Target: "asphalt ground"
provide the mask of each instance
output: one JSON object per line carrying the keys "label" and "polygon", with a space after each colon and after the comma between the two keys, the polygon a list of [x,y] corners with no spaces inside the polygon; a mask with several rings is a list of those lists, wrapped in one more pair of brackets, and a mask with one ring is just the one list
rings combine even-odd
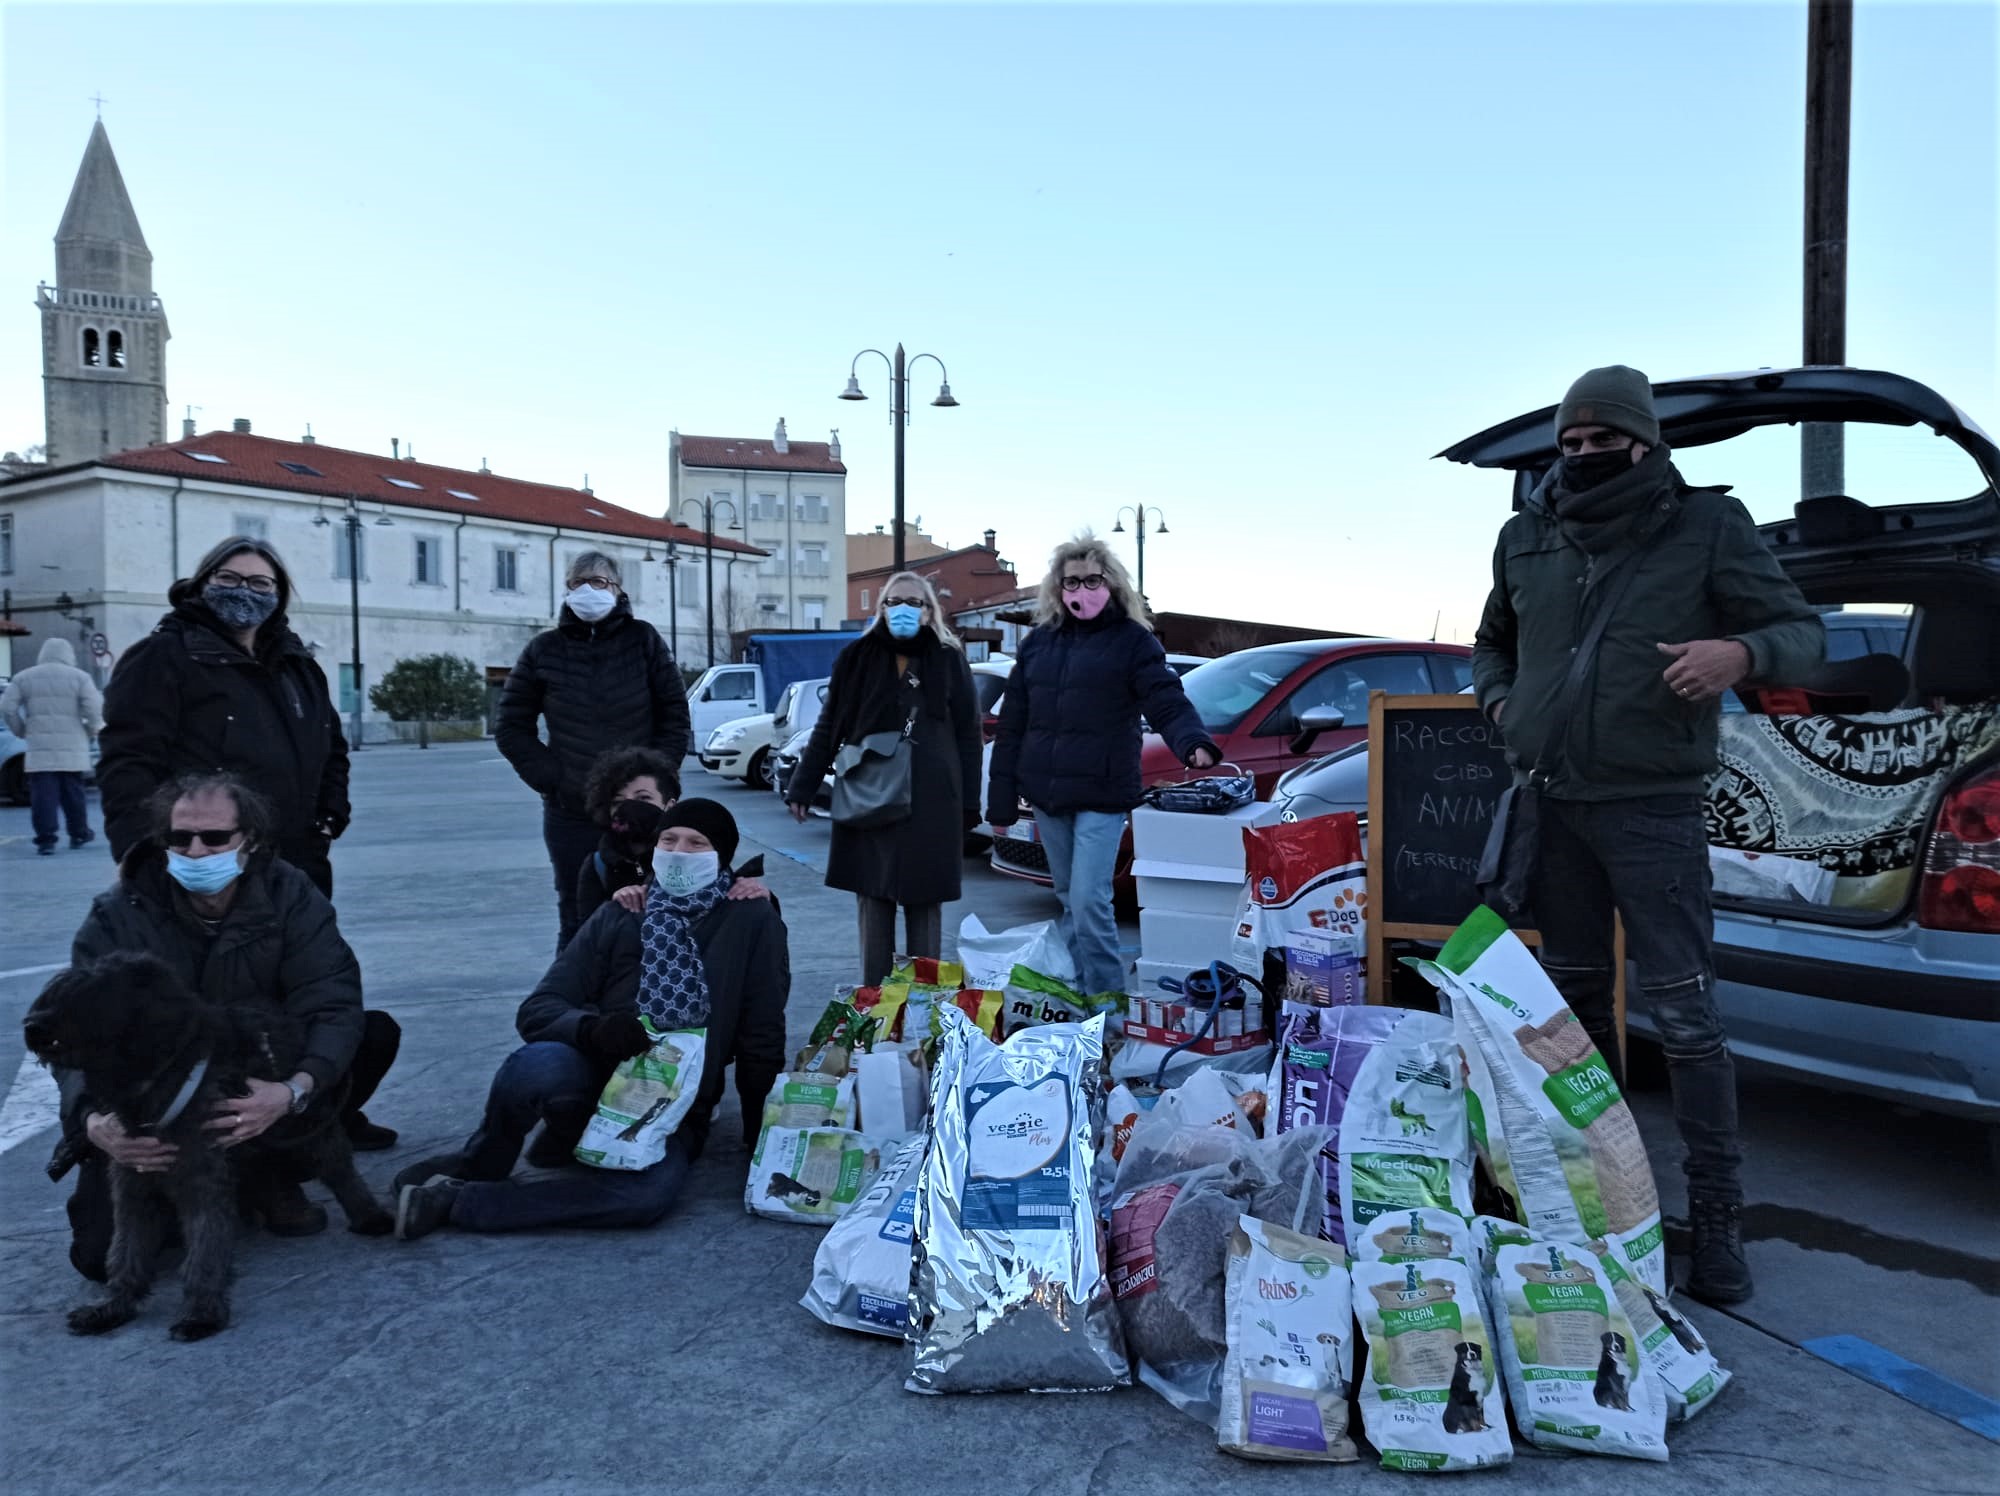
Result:
{"label": "asphalt ground", "polygon": [[[1245,1465],[1216,1453],[1209,1433],[1142,1388],[1103,1396],[930,1399],[905,1394],[902,1347],[825,1328],[798,1307],[820,1232],[746,1217],[740,1201],[747,1156],[731,1096],[680,1211],[652,1231],[479,1236],[446,1230],[412,1245],[329,1232],[303,1241],[243,1238],[232,1328],[194,1347],[169,1342],[170,1281],[137,1322],[100,1341],[69,1337],[61,1315],[86,1289],[66,1264],[65,1195],[41,1173],[52,1137],[44,1073],[22,1061],[18,1021],[112,869],[102,846],[35,859],[24,809],[0,816],[0,1365],[0,1489],[27,1493],[236,1491],[620,1493],[647,1487],[692,1491],[1208,1492],[1219,1484],[1280,1494],[1401,1479],[1375,1470]],[[1966,1388],[1956,1415],[1976,1424],[2000,1395],[2000,1196],[1980,1133],[1963,1125],[1747,1075],[1743,1091],[1756,1299],[1733,1314],[1687,1308],[1737,1379],[1697,1422],[1669,1433],[1673,1460],[1660,1467],[1519,1453],[1512,1467],[1467,1478],[1493,1488],[1710,1493],[1719,1483],[1771,1491],[1990,1492],[2000,1488],[2000,1446],[1933,1410]],[[513,1011],[551,954],[555,916],[534,801],[487,744],[371,749],[356,758],[357,823],[335,852],[341,922],[362,960],[370,1003],[400,1018],[405,1045],[370,1114],[404,1133],[395,1151],[361,1158],[378,1188],[411,1159],[462,1140],[513,1037]],[[794,1043],[856,962],[852,904],[820,886],[827,827],[793,825],[768,793],[710,783],[697,769],[688,787],[731,804],[783,903],[792,941]],[[1050,913],[1049,895],[968,863],[965,900],[947,912],[947,932],[972,908],[994,929]],[[1635,1095],[1669,1216],[1682,1208],[1665,1093]],[[1801,1347],[1813,1343],[1892,1380],[1904,1361],[1911,1402]]]}

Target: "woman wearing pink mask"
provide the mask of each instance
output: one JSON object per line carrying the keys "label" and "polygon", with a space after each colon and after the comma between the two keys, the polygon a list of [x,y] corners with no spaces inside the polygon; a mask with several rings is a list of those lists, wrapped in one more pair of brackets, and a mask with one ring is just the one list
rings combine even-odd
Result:
{"label": "woman wearing pink mask", "polygon": [[997,828],[1018,821],[1022,799],[1033,807],[1063,915],[1061,928],[1088,994],[1124,990],[1113,901],[1113,875],[1127,815],[1141,800],[1141,716],[1190,767],[1210,767],[1220,757],[1152,632],[1148,611],[1119,560],[1088,532],[1056,549],[1038,597],[1037,626],[1022,642],[1005,696],[991,763],[987,818]]}

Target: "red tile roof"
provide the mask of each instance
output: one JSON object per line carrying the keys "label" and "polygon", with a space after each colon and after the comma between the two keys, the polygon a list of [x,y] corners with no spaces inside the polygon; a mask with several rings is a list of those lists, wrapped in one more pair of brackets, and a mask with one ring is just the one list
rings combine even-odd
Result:
{"label": "red tile roof", "polygon": [[[220,430],[178,442],[116,453],[76,467],[96,466],[284,490],[332,499],[350,497],[394,506],[650,540],[671,540],[699,548],[704,540],[701,530],[633,511],[581,490],[336,448]],[[715,548],[751,555],[764,555],[759,548],[717,534]],[[221,464],[197,459],[195,452],[225,459]],[[311,470],[299,473],[283,465],[290,462]],[[469,502],[450,491],[475,496]],[[400,487],[392,479],[418,487]]]}
{"label": "red tile roof", "polygon": [[788,452],[776,453],[771,441],[683,435],[680,439],[681,464],[685,467],[712,469],[742,469],[772,471],[816,472],[836,475],[847,473],[844,464],[832,455],[829,442],[788,441]]}

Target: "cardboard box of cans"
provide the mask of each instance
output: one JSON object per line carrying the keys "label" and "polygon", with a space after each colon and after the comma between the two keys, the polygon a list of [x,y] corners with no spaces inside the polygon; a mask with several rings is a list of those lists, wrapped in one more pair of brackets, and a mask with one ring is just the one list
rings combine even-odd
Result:
{"label": "cardboard box of cans", "polygon": [[1219,1009],[1207,1035],[1194,1041],[1208,1012],[1205,1008],[1177,999],[1133,995],[1124,1023],[1127,1040],[1175,1047],[1186,1043],[1191,1053],[1219,1056],[1233,1054],[1269,1045],[1269,1034],[1261,1026],[1261,1015],[1254,1009],[1241,1005]]}

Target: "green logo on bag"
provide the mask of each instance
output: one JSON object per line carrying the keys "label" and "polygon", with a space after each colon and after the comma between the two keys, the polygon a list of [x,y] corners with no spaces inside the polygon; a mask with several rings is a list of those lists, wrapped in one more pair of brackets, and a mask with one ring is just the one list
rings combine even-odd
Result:
{"label": "green logo on bag", "polygon": [[1300,1265],[1308,1276],[1318,1280],[1325,1277],[1332,1271],[1330,1262],[1324,1258],[1314,1255],[1303,1258]]}
{"label": "green logo on bag", "polygon": [[1556,1073],[1543,1082],[1543,1090],[1569,1125],[1581,1132],[1622,1099],[1615,1082],[1601,1057],[1594,1055],[1581,1063]]}

